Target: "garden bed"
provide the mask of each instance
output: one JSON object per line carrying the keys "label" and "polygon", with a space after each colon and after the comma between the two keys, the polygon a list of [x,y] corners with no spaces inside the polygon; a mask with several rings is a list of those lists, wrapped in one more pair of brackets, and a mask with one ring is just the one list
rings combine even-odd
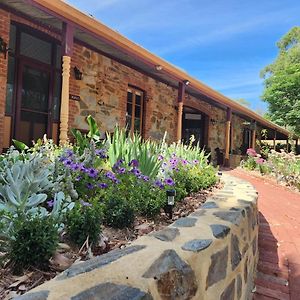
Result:
{"label": "garden bed", "polygon": [[207,190],[201,191],[190,196],[177,203],[173,210],[173,216],[171,220],[163,210],[155,220],[137,217],[132,228],[119,229],[103,226],[101,236],[98,245],[91,251],[86,242],[80,249],[66,243],[60,243],[59,248],[51,261],[51,265],[47,271],[34,268],[27,269],[19,276],[14,276],[10,267],[5,268],[1,270],[0,285],[0,299],[8,300],[18,295],[25,293],[60,274],[64,270],[68,268],[71,264],[87,260],[91,258],[119,248],[121,249],[129,245],[140,236],[147,234],[151,232],[161,230],[172,223],[179,218],[188,216],[196,210],[213,194],[223,187],[223,183],[218,182],[215,186]]}
{"label": "garden bed", "polygon": [[99,130],[94,120],[88,116],[89,131],[85,136],[77,131],[73,132],[75,139],[74,145],[69,144],[58,146],[45,138],[36,142],[34,146],[30,148],[20,142],[15,142],[17,149],[12,147],[7,153],[0,156],[0,258],[2,266],[2,288],[10,290],[24,292],[47,280],[77,261],[89,259],[95,255],[100,255],[114,249],[124,247],[139,236],[161,228],[171,223],[168,217],[171,208],[175,206],[173,217],[173,221],[194,211],[204,199],[208,190],[217,183],[216,169],[208,163],[208,155],[191,139],[189,146],[180,143],[167,144],[164,140],[157,142],[142,139],[139,135],[128,135],[126,131],[116,127],[114,134],[107,134],[106,140],[101,140]]}
{"label": "garden bed", "polygon": [[295,191],[300,191],[300,155],[296,155],[292,152],[286,153],[283,149],[279,152],[272,150],[267,151],[267,150],[262,151],[263,157],[259,154],[253,149],[249,148],[247,152],[248,157],[240,165],[245,169],[252,172],[254,174],[262,176],[274,181],[278,184],[285,186]]}

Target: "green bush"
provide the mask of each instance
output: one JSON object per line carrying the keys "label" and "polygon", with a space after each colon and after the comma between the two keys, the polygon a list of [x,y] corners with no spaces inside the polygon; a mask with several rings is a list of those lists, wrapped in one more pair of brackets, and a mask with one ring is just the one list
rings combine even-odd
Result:
{"label": "green bush", "polygon": [[134,219],[134,209],[130,203],[125,199],[127,198],[123,198],[119,195],[115,195],[117,196],[111,198],[106,201],[105,200],[104,211],[104,220],[107,225],[116,228],[120,228],[131,227],[133,223]]}
{"label": "green bush", "polygon": [[203,168],[199,168],[198,166],[194,166],[189,168],[180,167],[178,171],[174,173],[174,177],[176,185],[175,186],[177,194],[177,199],[180,200],[189,194],[195,192],[208,188],[213,185],[217,182],[216,172],[214,168],[210,166]]}
{"label": "green bush", "polygon": [[99,236],[101,232],[101,226],[103,215],[102,209],[100,205],[95,203],[91,204],[83,202],[83,205],[78,203],[76,205],[72,210],[68,212],[66,219],[67,232],[70,239],[73,243],[80,247],[86,240],[89,236],[89,242],[94,244],[99,240]]}
{"label": "green bush", "polygon": [[39,217],[28,217],[26,218],[20,218],[15,221],[12,235],[13,237],[9,242],[9,249],[8,256],[13,264],[13,270],[17,273],[28,267],[32,266],[40,268],[45,268],[48,266],[49,260],[52,256],[57,248],[59,239],[57,226],[56,225],[56,221],[51,217],[47,217],[43,218]]}

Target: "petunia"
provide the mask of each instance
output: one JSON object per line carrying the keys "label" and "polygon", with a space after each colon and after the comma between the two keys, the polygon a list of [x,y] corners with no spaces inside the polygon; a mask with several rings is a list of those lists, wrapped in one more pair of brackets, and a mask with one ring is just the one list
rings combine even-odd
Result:
{"label": "petunia", "polygon": [[105,183],[99,183],[98,186],[99,187],[102,189],[104,189],[108,187],[109,186]]}
{"label": "petunia", "polygon": [[124,168],[120,168],[117,172],[120,174],[124,174],[126,171],[126,169]]}
{"label": "petunia", "polygon": [[99,172],[99,171],[93,168],[89,168],[87,173],[89,177],[94,178],[98,176]]}
{"label": "petunia", "polygon": [[131,166],[135,168],[136,168],[140,165],[139,164],[138,160],[134,159],[130,161],[132,162],[129,163],[129,166]]}
{"label": "petunia", "polygon": [[83,201],[84,200],[80,200],[81,205],[85,206],[86,207],[90,207],[93,205],[91,203]]}
{"label": "petunia", "polygon": [[175,184],[172,178],[168,178],[164,180],[164,182],[166,185],[173,186]]}
{"label": "petunia", "polygon": [[86,187],[91,190],[92,189],[94,188],[93,184],[89,183],[88,184],[87,182]]}

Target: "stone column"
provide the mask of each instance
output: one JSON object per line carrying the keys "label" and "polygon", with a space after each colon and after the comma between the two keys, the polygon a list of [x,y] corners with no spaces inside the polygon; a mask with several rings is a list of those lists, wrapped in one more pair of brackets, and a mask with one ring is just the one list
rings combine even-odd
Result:
{"label": "stone column", "polygon": [[178,113],[177,118],[178,116],[177,123],[177,141],[181,141],[182,137],[182,121],[183,109],[185,93],[185,85],[183,82],[179,82],[178,95]]}
{"label": "stone column", "polygon": [[231,108],[227,108],[226,121],[225,138],[225,159],[224,166],[229,167],[230,167],[230,132],[231,124],[232,112]]}
{"label": "stone column", "polygon": [[69,86],[70,70],[70,66],[71,58],[68,56],[63,56],[62,73],[62,83],[61,100],[60,121],[60,137],[59,135],[60,144],[64,144],[67,143],[68,139],[68,130],[69,108]]}

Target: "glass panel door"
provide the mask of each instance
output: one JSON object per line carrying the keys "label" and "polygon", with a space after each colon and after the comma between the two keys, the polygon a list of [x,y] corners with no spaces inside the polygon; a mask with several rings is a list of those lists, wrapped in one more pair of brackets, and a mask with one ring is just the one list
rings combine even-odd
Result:
{"label": "glass panel door", "polygon": [[19,78],[20,82],[17,101],[18,105],[16,131],[16,138],[30,146],[33,140],[35,141],[40,138],[42,138],[44,134],[50,135],[49,129],[50,129],[49,123],[50,119],[49,100],[50,76],[50,71],[38,67],[30,63],[25,63],[21,65]]}

